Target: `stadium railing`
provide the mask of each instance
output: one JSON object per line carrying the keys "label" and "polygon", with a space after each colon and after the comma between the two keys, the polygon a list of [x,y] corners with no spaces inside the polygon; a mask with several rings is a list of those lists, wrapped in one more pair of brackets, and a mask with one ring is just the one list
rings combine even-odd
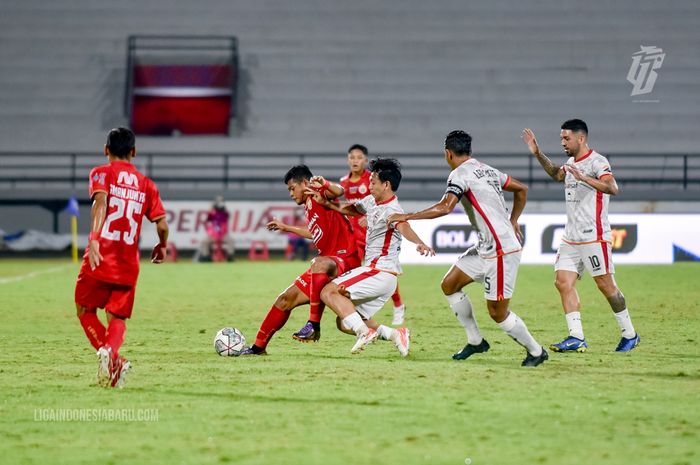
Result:
{"label": "stadium railing", "polygon": [[[134,162],[139,170],[156,181],[165,198],[187,200],[208,199],[223,193],[227,198],[245,200],[267,200],[286,199],[288,195],[282,184],[283,175],[294,164],[305,163],[315,172],[335,181],[347,172],[343,154],[331,153],[298,154],[280,153],[249,153],[223,154],[201,153],[139,153]],[[0,152],[0,201],[65,198],[75,194],[82,200],[87,200],[87,179],[91,168],[106,161],[103,154],[95,153],[22,153]],[[632,200],[700,200],[700,154],[671,154],[645,155],[616,153],[607,155],[621,190],[621,198]],[[414,154],[386,154],[399,160],[403,166],[403,178],[400,190],[401,198],[408,200],[430,200],[442,194],[449,169],[440,154]],[[492,165],[529,185],[531,200],[560,200],[562,195],[561,187],[547,176],[533,157],[524,154],[487,154],[477,156],[482,161]]]}

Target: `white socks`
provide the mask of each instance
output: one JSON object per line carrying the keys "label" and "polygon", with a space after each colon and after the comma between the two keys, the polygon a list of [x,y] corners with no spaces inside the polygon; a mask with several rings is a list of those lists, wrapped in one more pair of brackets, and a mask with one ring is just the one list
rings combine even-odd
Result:
{"label": "white socks", "polygon": [[[621,331],[622,337],[630,340],[636,336],[636,332],[632,324],[628,310],[626,309],[621,312],[615,313],[614,314]],[[583,340],[584,337],[581,320],[581,313],[577,311],[565,314],[570,336]]]}
{"label": "white socks", "polygon": [[379,338],[383,340],[392,340],[394,333],[395,332],[393,328],[388,327],[384,325],[380,325],[377,329],[378,335],[379,333]]}
{"label": "white socks", "polygon": [[368,328],[364,322],[358,312],[354,312],[341,320],[343,325],[353,331],[357,336],[364,334],[368,332]]}
{"label": "white socks", "polygon": [[625,307],[625,310],[614,314],[618,324],[621,330],[622,337],[627,339],[631,339],[636,336],[636,332],[632,324],[630,316],[628,311]]}
{"label": "white socks", "polygon": [[[472,345],[479,345],[483,340],[477,325],[469,298],[463,292],[459,292],[446,296],[450,306],[459,321],[465,329],[467,335],[468,343]],[[511,311],[506,319],[502,322],[498,324],[504,331],[521,345],[532,355],[536,357],[542,354],[542,347],[532,336],[529,332],[525,324],[515,313]]]}
{"label": "white socks", "polygon": [[468,343],[472,345],[477,345],[481,343],[483,339],[479,331],[477,323],[474,316],[471,303],[467,295],[460,291],[459,292],[446,296],[447,299],[450,306],[460,323],[465,329],[467,337]]}
{"label": "white socks", "polygon": [[536,357],[542,355],[542,347],[532,336],[529,332],[525,324],[514,312],[510,311],[510,312],[506,319],[498,324],[506,333],[514,339],[527,350],[529,354]]}
{"label": "white socks", "polygon": [[581,313],[578,311],[574,311],[576,312],[565,313],[565,315],[569,331],[569,335],[578,339],[584,340],[584,335],[582,327],[581,317]]}

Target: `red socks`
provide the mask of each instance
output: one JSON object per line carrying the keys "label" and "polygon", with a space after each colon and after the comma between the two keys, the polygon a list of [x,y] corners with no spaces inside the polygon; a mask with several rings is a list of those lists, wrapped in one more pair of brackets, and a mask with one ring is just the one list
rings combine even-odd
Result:
{"label": "red socks", "polygon": [[112,355],[116,360],[119,350],[123,344],[126,328],[125,321],[118,318],[114,318],[109,321],[106,336],[105,345],[108,345],[112,350]]}
{"label": "red socks", "polygon": [[114,317],[108,324],[107,328],[102,324],[95,312],[85,312],[78,318],[88,339],[93,347],[97,349],[105,345],[111,347],[113,358],[118,357],[118,352],[123,343],[126,329],[125,321]]}
{"label": "red socks", "polygon": [[79,318],[80,323],[88,339],[94,348],[98,349],[105,344],[105,336],[106,330],[95,312],[84,312]]}
{"label": "red socks", "polygon": [[397,282],[397,286],[395,291],[392,295],[391,297],[393,302],[394,307],[399,307],[403,304],[402,303],[401,297],[399,293],[399,286]]}
{"label": "red socks", "polygon": [[286,324],[291,312],[281,310],[273,305],[262,323],[257,335],[255,342],[255,346],[264,349],[274,334]]}
{"label": "red socks", "polygon": [[309,321],[316,323],[320,323],[325,306],[325,305],[321,300],[320,295],[323,288],[330,280],[330,279],[326,273],[312,273],[309,293],[310,305]]}

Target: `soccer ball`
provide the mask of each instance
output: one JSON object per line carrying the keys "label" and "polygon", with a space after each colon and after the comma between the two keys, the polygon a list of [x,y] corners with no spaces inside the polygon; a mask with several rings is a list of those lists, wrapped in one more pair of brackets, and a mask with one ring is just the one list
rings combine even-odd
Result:
{"label": "soccer ball", "polygon": [[221,356],[239,356],[245,348],[246,343],[245,338],[241,331],[236,328],[227,327],[218,331],[214,339],[214,347],[217,353]]}

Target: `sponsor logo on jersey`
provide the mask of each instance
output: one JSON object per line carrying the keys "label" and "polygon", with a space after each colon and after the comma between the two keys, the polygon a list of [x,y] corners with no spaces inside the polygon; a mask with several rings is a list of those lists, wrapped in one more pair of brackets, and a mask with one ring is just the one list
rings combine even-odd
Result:
{"label": "sponsor logo on jersey", "polygon": [[97,173],[93,175],[92,180],[96,183],[100,184],[104,184],[105,183],[105,179],[106,173],[102,172],[104,173]]}
{"label": "sponsor logo on jersey", "polygon": [[312,235],[312,240],[316,245],[320,241],[323,235],[323,232],[321,228],[316,224],[315,223],[312,227],[310,223],[309,227]]}
{"label": "sponsor logo on jersey", "polygon": [[139,188],[139,184],[137,176],[133,173],[130,173],[126,171],[121,171],[118,175],[117,183],[121,185],[127,186],[131,187],[132,186],[138,189]]}

